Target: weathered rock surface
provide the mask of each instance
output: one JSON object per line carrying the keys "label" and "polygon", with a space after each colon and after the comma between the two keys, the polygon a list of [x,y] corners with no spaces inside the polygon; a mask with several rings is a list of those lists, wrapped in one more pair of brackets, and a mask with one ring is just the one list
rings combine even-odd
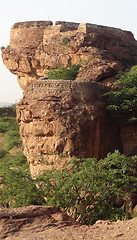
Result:
{"label": "weathered rock surface", "polygon": [[11,240],[55,240],[76,240],[80,239],[87,240],[111,240],[109,239],[116,240],[136,240],[137,228],[137,218],[127,221],[122,221],[114,222],[99,220],[94,225],[90,226],[83,225],[76,223],[73,219],[69,217],[64,213],[53,207],[41,206],[31,206],[27,207],[24,207],[12,209],[4,210],[0,210],[0,239]]}
{"label": "weathered rock surface", "polygon": [[[17,118],[20,128],[20,133],[23,141],[24,153],[27,157],[32,175],[38,174],[40,170],[49,168],[51,164],[57,166],[63,165],[66,160],[73,157],[95,157],[100,158],[106,156],[107,153],[122,148],[122,151],[128,155],[132,154],[133,152],[137,154],[137,146],[136,131],[134,127],[130,133],[126,127],[121,129],[120,134],[119,127],[105,110],[105,102],[102,96],[105,90],[101,85],[109,85],[115,80],[118,73],[128,67],[137,64],[137,42],[131,32],[121,30],[114,28],[91,24],[84,24],[63,22],[57,21],[54,26],[51,21],[34,21],[32,22],[17,23],[11,28],[10,47],[2,50],[2,57],[4,63],[10,71],[18,76],[18,81],[21,87],[25,90],[23,99],[17,104]],[[41,77],[46,76],[48,69],[60,66],[64,66],[68,67],[76,63],[81,63],[81,69],[74,82],[68,81],[59,81],[37,80]],[[60,156],[63,156],[60,162]]]}
{"label": "weathered rock surface", "polygon": [[105,87],[98,83],[94,82],[79,82],[67,80],[37,80],[28,87],[24,92],[24,96],[17,105],[17,118],[20,128],[20,133],[23,141],[24,153],[27,157],[29,162],[31,174],[33,175],[38,174],[39,171],[43,169],[48,169],[52,165],[61,167],[67,160],[73,157],[95,157],[99,158],[104,157],[107,153],[121,148],[119,133],[119,129],[115,122],[111,118],[111,117],[105,110],[105,103],[104,99]]}
{"label": "weathered rock surface", "polygon": [[60,66],[68,67],[74,64],[80,63],[82,66],[81,71],[77,77],[76,81],[100,81],[109,84],[115,80],[118,72],[121,71],[127,67],[137,64],[137,42],[134,38],[133,33],[114,28],[91,24],[85,24],[62,22],[56,22],[54,26],[50,21],[36,21],[32,22],[17,23],[11,28],[10,47],[3,50],[2,53],[3,62],[11,72],[17,75],[19,84],[22,89],[26,89],[29,84],[41,77],[45,77],[48,69]]}

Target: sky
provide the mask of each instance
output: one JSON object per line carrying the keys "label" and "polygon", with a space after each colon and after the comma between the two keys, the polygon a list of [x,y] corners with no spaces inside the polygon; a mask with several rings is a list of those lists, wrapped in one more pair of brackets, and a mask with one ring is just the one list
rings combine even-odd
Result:
{"label": "sky", "polygon": [[[35,0],[5,0],[0,2],[0,47],[9,45],[10,35],[10,30],[14,23],[19,22],[38,20],[50,20],[54,22],[59,20],[62,21],[67,21],[81,23],[90,23],[119,28],[131,31],[137,40],[137,0],[72,0]],[[15,103],[19,101],[22,97],[22,91],[17,82],[17,76],[11,73],[5,66],[2,61],[0,56],[0,102],[8,102]]]}

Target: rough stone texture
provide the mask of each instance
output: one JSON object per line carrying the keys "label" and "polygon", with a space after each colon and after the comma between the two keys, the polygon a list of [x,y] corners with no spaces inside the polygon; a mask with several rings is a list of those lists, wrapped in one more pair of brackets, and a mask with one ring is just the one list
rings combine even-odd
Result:
{"label": "rough stone texture", "polygon": [[[15,23],[11,30],[10,43],[10,48],[7,48],[2,51],[2,57],[4,63],[10,71],[18,76],[18,82],[22,89],[25,89],[32,82],[36,80],[40,77],[46,76],[48,70],[57,66],[63,66],[70,67],[72,64],[81,63],[81,71],[76,80],[79,81],[100,81],[108,85],[115,80],[118,72],[137,63],[137,42],[131,32],[121,30],[116,28],[106,27],[94,24],[66,22],[58,21],[53,26],[51,21],[35,21],[31,22]],[[63,46],[63,38],[68,38],[68,43]]]}
{"label": "rough stone texture", "polygon": [[76,240],[80,239],[87,240],[135,240],[137,239],[136,235],[137,231],[137,218],[132,219],[128,221],[120,221],[114,222],[99,220],[92,226],[87,226],[79,224],[65,214],[58,210],[53,207],[35,206],[26,207],[4,210],[0,210],[0,239],[11,240],[72,240]]}
{"label": "rough stone texture", "polygon": [[137,155],[137,124],[133,124],[131,125],[123,126],[121,129],[121,138],[123,149],[124,154],[127,154],[125,155],[130,156]]}
{"label": "rough stone texture", "polygon": [[120,149],[119,129],[105,110],[105,104],[104,99],[105,87],[98,83],[94,82],[78,82],[67,80],[37,80],[30,85],[24,92],[24,97],[17,105],[17,118],[20,128],[20,133],[23,141],[24,153],[27,156],[30,167],[31,174],[36,175],[41,169],[49,169],[51,164],[57,167],[57,166],[61,167],[67,160],[73,157],[95,157],[99,158],[104,157],[107,153],[115,150],[116,149]]}
{"label": "rough stone texture", "polygon": [[[137,153],[136,146],[136,130],[131,128],[121,128],[121,136],[119,133],[119,129],[105,110],[105,106],[104,99],[99,95],[103,92],[100,86],[92,82],[99,82],[108,86],[117,79],[116,75],[127,67],[137,64],[137,42],[131,32],[109,27],[86,23],[78,23],[57,21],[54,26],[51,21],[30,21],[32,22],[15,23],[11,30],[10,43],[10,47],[2,50],[2,57],[4,63],[10,71],[18,76],[19,85],[24,89],[24,96],[17,106],[17,117],[20,127],[21,136],[23,140],[24,152],[28,159],[32,175],[37,174],[41,169],[49,167],[50,163],[45,164],[47,160],[56,165],[59,160],[59,154],[68,154],[68,158],[73,156],[82,157],[104,157],[106,153],[120,148],[120,140],[122,143],[122,149],[125,154]],[[46,76],[48,69],[60,66],[70,67],[72,65],[80,62],[81,66],[80,72],[74,82],[68,81],[66,82],[58,81],[47,82],[35,81],[42,77]],[[68,39],[68,43],[64,46],[63,42],[64,37]],[[61,164],[65,161],[63,157]],[[85,85],[80,82],[84,81]]]}

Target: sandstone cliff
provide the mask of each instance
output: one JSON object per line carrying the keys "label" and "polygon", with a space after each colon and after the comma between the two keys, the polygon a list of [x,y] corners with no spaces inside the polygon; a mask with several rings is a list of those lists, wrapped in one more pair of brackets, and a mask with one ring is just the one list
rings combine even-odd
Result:
{"label": "sandstone cliff", "polygon": [[[131,32],[125,31],[119,29],[90,24],[83,24],[63,22],[56,22],[54,26],[50,21],[33,22],[15,23],[11,30],[10,47],[2,51],[3,62],[11,72],[17,75],[19,84],[24,91],[24,96],[17,105],[17,118],[20,128],[20,132],[23,143],[24,153],[27,157],[32,175],[36,175],[42,169],[48,169],[51,165],[62,166],[67,159],[74,157],[95,157],[99,158],[104,157],[107,153],[116,149],[124,150],[127,155],[136,151],[137,141],[134,128],[129,139],[124,128],[120,131],[119,127],[105,109],[105,100],[103,96],[106,90],[103,85],[109,85],[116,80],[118,73],[128,67],[137,64],[137,42]],[[80,72],[74,82],[67,80],[48,80],[45,78],[38,79],[46,76],[49,69],[61,66],[69,67],[73,64],[81,63]],[[125,135],[127,140],[125,142]]]}

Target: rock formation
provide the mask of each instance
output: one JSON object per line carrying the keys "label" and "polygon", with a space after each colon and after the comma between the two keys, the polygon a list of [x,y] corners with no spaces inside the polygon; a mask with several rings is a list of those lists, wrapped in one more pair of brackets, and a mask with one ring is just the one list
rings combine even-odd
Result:
{"label": "rock formation", "polygon": [[[51,21],[37,21],[33,22],[15,23],[11,30],[10,43],[10,48],[3,49],[2,54],[3,62],[11,72],[17,75],[19,84],[24,91],[24,96],[17,105],[17,118],[20,128],[20,132],[23,142],[24,153],[27,157],[32,175],[38,174],[40,170],[47,169],[52,165],[57,167],[62,166],[65,161],[73,157],[95,157],[100,158],[106,156],[107,153],[116,149],[126,149],[126,154],[133,152],[137,145],[133,140],[128,149],[124,137],[125,132],[122,128],[121,135],[119,128],[110,115],[105,109],[105,100],[103,96],[107,89],[102,85],[110,85],[112,81],[116,81],[118,73],[128,67],[137,64],[137,42],[131,32],[121,30],[114,28],[91,24],[84,24],[63,22],[57,21],[54,26]],[[75,81],[49,80],[45,78],[49,69],[61,66],[69,67],[74,64],[81,63],[81,69]]]}
{"label": "rock formation", "polygon": [[54,26],[51,21],[38,21],[34,22],[15,23],[11,30],[10,43],[10,47],[3,50],[2,53],[3,62],[11,72],[17,75],[19,84],[23,90],[31,83],[41,77],[45,77],[48,69],[60,66],[68,67],[79,62],[82,66],[81,71],[76,80],[79,81],[99,81],[108,83],[115,80],[117,73],[125,68],[137,64],[137,43],[131,32],[125,31],[119,29],[92,24],[84,24],[63,22],[57,21]]}
{"label": "rock formation", "polygon": [[28,159],[30,167],[31,174],[36,175],[40,169],[48,169],[51,164],[57,167],[63,165],[64,161],[73,157],[95,157],[99,158],[104,157],[107,153],[120,148],[119,128],[107,112],[106,114],[104,98],[105,89],[102,85],[95,82],[79,82],[67,80],[37,80],[30,85],[24,92],[24,98],[17,104],[17,119],[20,127],[20,131],[23,142],[24,152]]}

